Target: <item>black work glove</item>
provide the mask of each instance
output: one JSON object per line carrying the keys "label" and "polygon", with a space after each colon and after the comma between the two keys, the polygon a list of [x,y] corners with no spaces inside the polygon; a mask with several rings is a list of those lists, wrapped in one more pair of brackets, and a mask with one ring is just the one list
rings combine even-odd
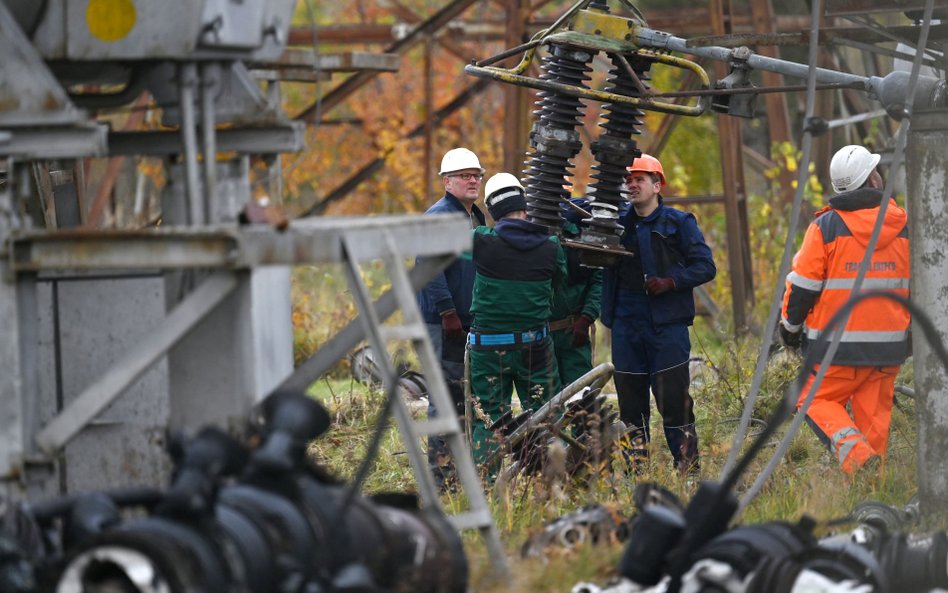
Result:
{"label": "black work glove", "polygon": [[674,280],[671,278],[649,276],[645,282],[645,286],[647,294],[654,296],[660,295],[675,289],[676,287]]}
{"label": "black work glove", "polygon": [[441,314],[441,323],[444,335],[446,337],[453,339],[461,338],[464,332],[462,322],[455,309],[452,309]]}
{"label": "black work glove", "polygon": [[785,346],[790,349],[796,350],[801,347],[802,337],[802,330],[792,331],[786,328],[783,323],[779,323],[779,331],[781,339]]}
{"label": "black work glove", "polygon": [[593,321],[590,317],[584,314],[579,316],[574,322],[572,329],[571,347],[579,347],[589,343],[589,329]]}

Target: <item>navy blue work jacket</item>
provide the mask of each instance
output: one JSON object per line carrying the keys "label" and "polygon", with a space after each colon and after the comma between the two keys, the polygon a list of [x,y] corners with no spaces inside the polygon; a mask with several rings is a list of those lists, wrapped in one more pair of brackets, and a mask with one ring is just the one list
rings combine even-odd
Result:
{"label": "navy blue work jacket", "polygon": [[[465,328],[470,326],[473,319],[470,310],[476,273],[473,261],[469,259],[458,258],[419,292],[417,296],[418,304],[425,322],[431,324],[441,324],[441,313],[455,308]],[[424,213],[427,214],[459,213],[468,216],[467,212],[463,205],[453,194],[447,193]],[[475,203],[471,210],[472,228],[486,224],[485,216]]]}
{"label": "navy blue work jacket", "polygon": [[621,241],[625,247],[640,254],[645,276],[668,277],[674,279],[676,288],[661,295],[630,301],[642,303],[641,310],[624,310],[625,307],[634,307],[619,302],[618,291],[622,290],[619,277],[621,267],[606,268],[603,278],[603,286],[601,320],[609,328],[616,317],[637,316],[650,316],[654,326],[674,324],[692,325],[695,314],[693,289],[715,278],[716,269],[711,252],[693,214],[660,204],[657,209],[645,218],[639,218],[632,207],[620,214],[619,222],[626,229]]}

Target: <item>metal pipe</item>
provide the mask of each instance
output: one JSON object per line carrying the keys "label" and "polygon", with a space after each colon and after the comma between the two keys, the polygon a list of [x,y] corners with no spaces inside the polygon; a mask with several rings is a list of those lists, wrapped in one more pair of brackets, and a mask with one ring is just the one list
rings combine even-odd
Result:
{"label": "metal pipe", "polygon": [[886,110],[881,109],[870,112],[851,116],[834,120],[828,122],[828,126],[830,129],[881,117],[887,115]]}
{"label": "metal pipe", "polygon": [[[695,47],[688,46],[688,40],[664,32],[642,27],[637,30],[634,42],[643,47],[675,51],[724,62],[732,62],[735,50],[717,46]],[[774,72],[801,79],[806,79],[811,69],[809,65],[797,63],[751,53],[746,62],[752,69]],[[862,83],[864,89],[871,91],[883,81],[880,77],[867,77],[820,68],[815,68],[817,83]]]}
{"label": "metal pipe", "polygon": [[198,175],[197,137],[195,115],[195,87],[197,83],[197,67],[195,63],[184,63],[179,66],[178,74],[180,105],[180,126],[179,130],[184,148],[184,153],[186,185],[186,195],[188,200],[189,224],[194,225],[200,225],[204,224],[202,203],[200,197],[200,181]]}
{"label": "metal pipe", "polygon": [[[269,163],[268,170],[268,188],[269,196],[272,202],[278,204],[283,204],[283,177],[282,166],[283,164],[282,153],[277,153]],[[276,110],[280,108],[281,96],[279,81],[269,81],[267,89],[268,98],[272,109]],[[320,125],[326,122],[319,122]]]}
{"label": "metal pipe", "polygon": [[[483,68],[470,64],[464,68],[466,73],[482,78],[488,78],[511,84],[532,88],[543,91],[549,91],[571,97],[596,101],[602,103],[617,103],[631,105],[644,109],[679,115],[696,116],[700,115],[705,111],[705,107],[702,103],[692,106],[686,106],[652,101],[648,98],[639,98],[560,83],[545,79],[537,79],[513,73],[509,70],[491,67]],[[656,61],[669,64],[675,59],[670,56],[655,54]],[[710,84],[705,73],[703,77],[706,85]]]}
{"label": "metal pipe", "polygon": [[[673,91],[662,93],[650,93],[651,98],[672,97],[709,96],[745,94],[757,94],[780,93],[795,91],[807,91],[806,85],[786,85],[771,87],[753,87],[722,89],[698,89],[686,91]],[[862,83],[828,83],[815,86],[815,90],[831,90],[850,89],[863,90]]]}
{"label": "metal pipe", "polygon": [[201,65],[201,117],[202,147],[204,170],[204,193],[205,197],[204,206],[204,220],[208,223],[214,223],[218,221],[220,215],[217,191],[217,156],[215,101],[215,96],[220,77],[220,68],[217,63],[209,62]]}

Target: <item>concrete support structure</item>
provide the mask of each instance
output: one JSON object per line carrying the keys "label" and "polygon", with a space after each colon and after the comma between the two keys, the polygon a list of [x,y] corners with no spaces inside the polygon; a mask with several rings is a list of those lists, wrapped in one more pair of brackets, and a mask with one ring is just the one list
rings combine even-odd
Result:
{"label": "concrete support structure", "polygon": [[293,371],[293,346],[290,289],[290,269],[286,267],[262,267],[238,273],[238,287],[169,352],[171,400],[170,409],[170,425],[178,429],[193,430],[207,424],[238,428],[238,423],[244,421],[251,409]]}
{"label": "concrete support structure", "polygon": [[[948,295],[944,281],[948,276],[948,248],[945,243],[945,230],[948,226],[948,144],[944,141],[948,130],[948,110],[914,112],[906,155],[909,222],[910,226],[912,278],[912,300],[935,320],[948,319]],[[915,389],[918,420],[919,495],[922,512],[926,514],[945,513],[945,502],[948,498],[948,418],[948,369],[944,368],[920,331],[914,331],[913,337]],[[948,326],[935,322],[942,340],[948,343]]]}
{"label": "concrete support structure", "polygon": [[[39,280],[36,287],[38,336],[39,420],[43,425],[49,422],[111,366],[112,362],[150,333],[164,319],[164,286],[160,275],[139,275],[113,278],[87,279],[75,278]],[[168,364],[163,358],[148,370],[94,420],[86,425],[62,450],[54,479],[44,481],[47,496],[101,489],[105,483],[112,487],[126,487],[145,483],[157,485],[165,483],[170,475],[164,444],[168,415]]]}

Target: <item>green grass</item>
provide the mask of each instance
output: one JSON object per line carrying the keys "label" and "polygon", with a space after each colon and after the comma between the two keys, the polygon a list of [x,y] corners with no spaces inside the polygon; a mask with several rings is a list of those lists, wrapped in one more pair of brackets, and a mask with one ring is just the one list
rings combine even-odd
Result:
{"label": "green grass", "polygon": [[[556,483],[539,478],[530,480],[519,479],[490,489],[489,501],[514,567],[514,579],[501,583],[489,582],[486,553],[476,534],[463,535],[472,569],[472,589],[479,591],[565,591],[581,579],[601,582],[614,575],[623,547],[617,543],[551,550],[546,558],[521,559],[518,551],[527,538],[550,521],[590,503],[602,503],[629,517],[633,512],[634,480],[620,472],[597,476],[584,483]],[[906,399],[893,413],[888,462],[880,476],[844,477],[833,458],[804,425],[783,460],[739,521],[746,523],[798,519],[805,514],[823,522],[846,516],[859,501],[872,499],[902,507],[916,491],[916,430],[913,402]],[[693,335],[693,352],[706,359],[706,371],[694,389],[703,479],[717,479],[722,471],[755,368],[758,344],[754,336],[740,340],[722,339],[706,320],[697,320]],[[350,379],[345,361],[311,387],[311,394],[327,406],[333,416],[333,429],[310,446],[311,457],[345,480],[351,478],[361,462],[382,406],[382,394]],[[355,316],[339,270],[327,267],[298,270],[293,288],[298,358],[303,359]],[[414,491],[415,483],[401,436],[390,424],[363,492]],[[791,356],[777,356],[771,361],[752,417],[767,420],[797,372],[800,360]],[[648,480],[655,480],[688,501],[697,485],[672,472],[657,413],[653,410],[653,455]],[[772,455],[789,422],[755,460],[739,486],[739,497],[748,488]],[[597,336],[596,363],[609,360],[608,333],[600,326]],[[378,269],[369,268],[366,281],[374,295],[380,293],[387,285]],[[449,494],[442,499],[448,510],[460,510],[463,501]],[[898,382],[911,381],[911,366],[907,365]],[[615,391],[610,382],[605,391]]]}

